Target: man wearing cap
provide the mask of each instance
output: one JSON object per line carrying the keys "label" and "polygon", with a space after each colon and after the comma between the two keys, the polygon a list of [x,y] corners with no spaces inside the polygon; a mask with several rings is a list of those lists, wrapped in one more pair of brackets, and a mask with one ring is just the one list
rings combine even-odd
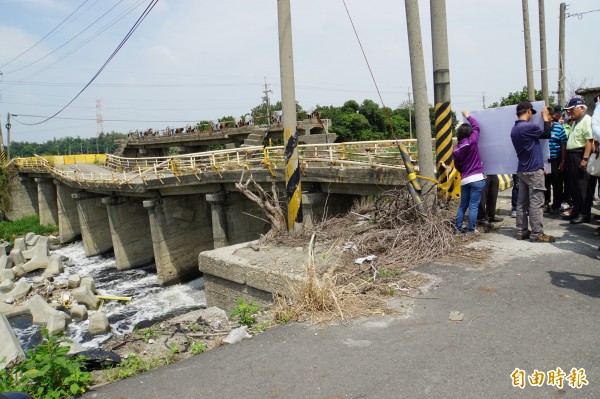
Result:
{"label": "man wearing cap", "polygon": [[[549,140],[549,146],[550,154],[549,161],[551,168],[550,180],[552,188],[552,203],[550,210],[552,214],[557,214],[561,206],[563,199],[563,172],[565,168],[566,156],[566,148],[567,138],[564,127],[559,122],[562,115],[562,106],[556,105],[553,110],[551,126],[552,124],[551,136]],[[549,191],[546,194],[546,202],[549,202]],[[546,184],[546,189],[549,190],[548,184]]]}
{"label": "man wearing cap", "polygon": [[543,210],[545,186],[543,151],[539,139],[546,139],[551,137],[551,118],[546,108],[543,109],[542,114],[544,121],[544,131],[535,123],[529,122],[536,112],[529,101],[523,101],[517,105],[516,110],[518,118],[511,132],[511,139],[517,155],[518,161],[517,173],[520,186],[516,212],[517,240],[523,240],[529,238],[531,242],[555,242],[555,237],[543,233]]}
{"label": "man wearing cap", "polygon": [[566,147],[567,151],[567,178],[570,184],[573,203],[573,209],[570,216],[565,217],[571,224],[586,223],[590,221],[591,210],[593,197],[592,189],[589,183],[589,176],[586,172],[586,168],[589,157],[593,149],[593,141],[594,137],[591,126],[591,122],[592,118],[586,114],[587,107],[584,100],[579,97],[572,97],[565,109],[570,118],[574,120],[568,139]]}
{"label": "man wearing cap", "polygon": [[592,117],[592,130],[597,140],[600,141],[600,92],[594,99],[595,104],[595,108]]}

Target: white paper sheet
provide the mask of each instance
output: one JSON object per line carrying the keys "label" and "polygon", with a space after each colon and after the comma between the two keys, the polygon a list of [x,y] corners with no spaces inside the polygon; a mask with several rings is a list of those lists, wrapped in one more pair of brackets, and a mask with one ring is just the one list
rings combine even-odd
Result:
{"label": "white paper sheet", "polygon": [[[481,132],[478,146],[484,167],[484,173],[489,175],[496,174],[511,174],[516,173],[518,162],[515,150],[512,143],[510,136],[511,131],[517,118],[516,113],[516,105],[472,111],[470,113],[478,122],[481,128]],[[537,124],[543,129],[543,122],[541,114],[541,110],[546,104],[542,101],[532,102],[533,107],[537,112],[530,121]],[[549,151],[548,140],[541,140],[544,153],[545,168],[548,173],[550,171],[546,161],[549,157]]]}

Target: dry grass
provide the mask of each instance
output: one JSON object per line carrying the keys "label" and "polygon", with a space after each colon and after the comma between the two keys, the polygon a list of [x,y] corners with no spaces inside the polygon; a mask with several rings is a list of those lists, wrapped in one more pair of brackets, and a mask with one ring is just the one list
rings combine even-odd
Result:
{"label": "dry grass", "polygon": [[[453,234],[453,221],[456,214],[456,203],[438,202],[434,192],[425,196],[425,202],[434,204],[425,218],[416,211],[406,190],[398,189],[384,193],[373,200],[361,200],[344,216],[329,219],[312,228],[296,233],[263,240],[274,244],[294,246],[303,245],[310,239],[309,247],[313,249],[315,240],[325,243],[328,250],[316,255],[311,251],[306,263],[306,278],[303,284],[290,284],[287,297],[278,297],[274,309],[276,320],[308,320],[312,322],[329,322],[336,319],[342,321],[356,317],[387,313],[386,303],[390,295],[409,295],[417,288],[426,284],[426,278],[419,274],[407,274],[406,272],[421,264],[443,257],[457,257],[470,263],[476,263],[487,258],[488,252],[465,247],[475,238]],[[354,259],[375,254],[376,260],[356,264]]]}

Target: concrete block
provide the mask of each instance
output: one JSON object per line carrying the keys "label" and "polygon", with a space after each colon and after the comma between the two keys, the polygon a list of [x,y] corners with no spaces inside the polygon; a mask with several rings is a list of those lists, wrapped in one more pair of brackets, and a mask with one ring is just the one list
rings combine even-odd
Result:
{"label": "concrete block", "polygon": [[51,276],[59,275],[63,273],[64,271],[62,256],[60,255],[51,255],[50,258],[49,263],[47,269],[44,271],[43,275],[44,277]]}
{"label": "concrete block", "polygon": [[0,243],[0,256],[3,255],[7,255],[9,252],[10,248],[10,244],[4,243]]}
{"label": "concrete block", "polygon": [[96,295],[97,293],[95,283],[92,277],[85,277],[81,279],[80,287],[88,287],[93,294]]}
{"label": "concrete block", "polygon": [[69,276],[67,286],[70,289],[74,289],[79,287],[81,283],[81,278],[79,274],[74,274]]}
{"label": "concrete block", "polygon": [[49,335],[53,335],[62,332],[66,331],[67,319],[66,314],[63,312],[57,311],[51,315],[48,321],[47,326],[48,331]]}
{"label": "concrete block", "polygon": [[73,291],[73,295],[78,304],[82,304],[86,306],[89,310],[96,310],[100,303],[100,299],[95,296],[92,292],[89,287],[85,286],[77,288]]}
{"label": "concrete block", "polygon": [[22,252],[26,250],[27,250],[27,245],[26,247],[25,239],[21,237],[17,238],[16,238],[14,243],[13,250],[16,249],[18,249],[22,251]]}
{"label": "concrete block", "polygon": [[84,305],[75,305],[71,307],[70,313],[73,320],[78,321],[86,320],[88,318],[88,314],[87,309]]}
{"label": "concrete block", "polygon": [[27,305],[33,318],[33,324],[43,325],[47,325],[50,319],[54,314],[59,312],[55,308],[48,304],[46,300],[39,295],[35,295],[27,301]]}
{"label": "concrete block", "polygon": [[36,246],[41,236],[33,233],[28,233],[25,238],[25,242],[28,248],[30,248]]}
{"label": "concrete block", "polygon": [[14,333],[6,317],[2,314],[0,314],[0,342],[3,342],[0,346],[0,369],[4,369],[9,363],[18,358],[25,358],[25,354],[18,339]]}
{"label": "concrete block", "polygon": [[14,265],[23,265],[26,261],[23,255],[21,250],[17,248],[15,248],[10,252],[10,256],[12,260]]}
{"label": "concrete block", "polygon": [[15,279],[14,271],[11,269],[7,269],[1,270],[0,268],[0,281],[13,280]]}
{"label": "concrete block", "polygon": [[18,266],[13,266],[12,270],[15,277],[16,278],[20,278],[26,275],[28,273],[23,269],[22,265],[16,265]]}
{"label": "concrete block", "polygon": [[6,254],[2,254],[1,256],[0,254],[0,271],[2,270],[11,269],[13,266],[13,259],[7,255]]}
{"label": "concrete block", "polygon": [[14,282],[10,279],[6,279],[1,282],[0,283],[0,293],[7,293],[11,291],[14,287]]}
{"label": "concrete block", "polygon": [[8,298],[12,298],[18,300],[26,297],[31,290],[32,286],[24,279],[20,279],[15,285],[13,289],[9,292],[5,294],[0,294],[0,300],[4,300]]}
{"label": "concrete block", "polygon": [[93,336],[96,335],[105,334],[111,331],[111,327],[107,317],[103,312],[96,312],[90,316],[89,321],[89,326],[88,333]]}
{"label": "concrete block", "polygon": [[48,237],[41,237],[38,241],[37,245],[33,248],[34,253],[30,261],[26,262],[22,267],[28,272],[40,269],[46,269],[48,265],[50,260],[48,246]]}

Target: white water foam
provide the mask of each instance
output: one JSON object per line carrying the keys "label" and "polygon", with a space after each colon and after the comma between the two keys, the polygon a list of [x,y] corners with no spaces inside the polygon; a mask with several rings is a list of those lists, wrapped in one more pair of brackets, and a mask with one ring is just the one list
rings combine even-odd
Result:
{"label": "white water foam", "polygon": [[[139,269],[124,270],[120,271],[116,269],[114,256],[100,256],[86,257],[81,241],[56,250],[51,253],[63,255],[71,259],[73,266],[65,266],[63,274],[55,277],[55,281],[67,281],[69,275],[77,273],[82,277],[92,277],[99,294],[133,297],[131,302],[105,301],[102,309],[108,317],[113,331],[109,334],[92,337],[88,335],[88,321],[69,323],[67,334],[70,339],[87,347],[98,347],[113,334],[123,334],[131,332],[138,323],[146,321],[159,321],[192,310],[206,306],[203,278],[199,278],[190,282],[166,287],[160,286],[153,265]],[[13,329],[21,341],[24,348],[31,348],[39,338],[40,327],[31,325],[27,322],[13,323]]]}

